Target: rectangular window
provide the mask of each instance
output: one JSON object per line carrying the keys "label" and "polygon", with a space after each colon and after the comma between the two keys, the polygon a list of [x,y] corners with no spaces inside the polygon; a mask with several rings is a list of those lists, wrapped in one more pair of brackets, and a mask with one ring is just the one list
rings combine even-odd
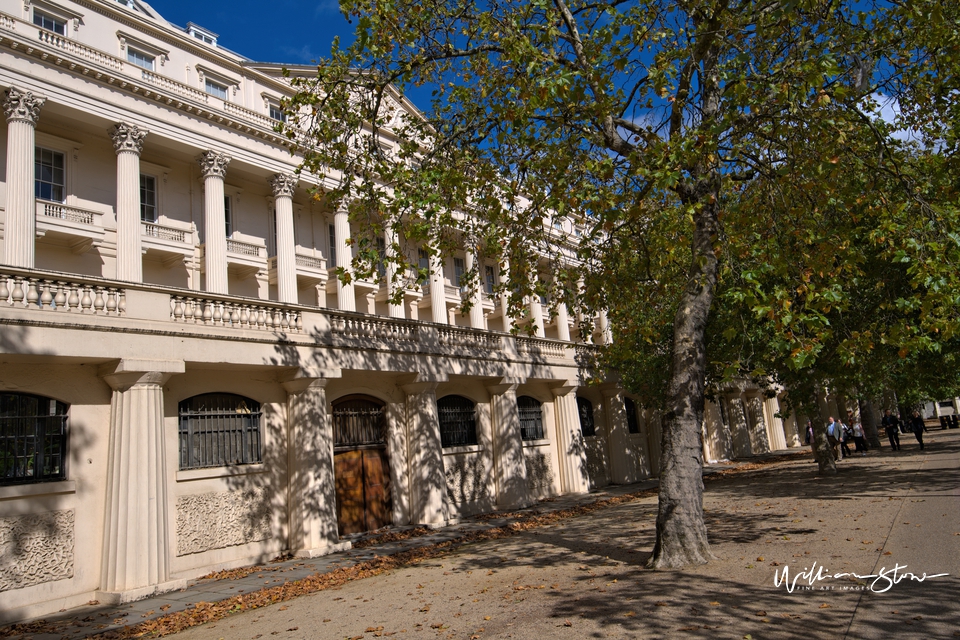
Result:
{"label": "rectangular window", "polygon": [[233,394],[221,393],[210,393],[192,397],[179,403],[179,470],[262,463],[262,452],[261,405],[254,400]]}
{"label": "rectangular window", "polygon": [[495,289],[496,283],[496,279],[494,267],[486,264],[485,269],[485,289],[488,294],[493,294]]}
{"label": "rectangular window", "polygon": [[209,79],[205,79],[205,92],[223,100],[228,100],[228,90],[226,86]]}
{"label": "rectangular window", "polygon": [[230,237],[233,231],[232,218],[232,213],[231,200],[230,196],[224,196],[224,211],[225,229],[226,237]]}
{"label": "rectangular window", "polygon": [[421,269],[425,269],[429,270],[430,265],[429,252],[425,249],[422,248],[418,250],[418,267]]}
{"label": "rectangular window", "polygon": [[152,71],[155,69],[155,57],[138,50],[132,48],[128,46],[127,49],[127,60],[132,63],[147,70]]}
{"label": "rectangular window", "polygon": [[269,211],[268,219],[268,223],[270,230],[268,237],[268,256],[276,256],[277,252],[277,241],[276,208]]}
{"label": "rectangular window", "polygon": [[35,147],[35,198],[56,202],[63,202],[65,198],[65,157],[63,153],[47,149]]}
{"label": "rectangular window", "polygon": [[40,28],[48,30],[63,36],[66,36],[66,21],[41,11],[35,8],[33,15],[33,23]]}
{"label": "rectangular window", "polygon": [[466,270],[465,265],[464,259],[454,257],[455,283],[456,287],[460,287],[463,276]]}
{"label": "rectangular window", "polygon": [[328,228],[329,242],[329,256],[328,267],[334,267],[338,266],[337,263],[336,240],[335,225],[330,223]]}
{"label": "rectangular window", "polygon": [[140,205],[141,221],[153,223],[157,221],[157,199],[156,178],[152,176],[140,174]]}
{"label": "rectangular window", "polygon": [[271,104],[269,106],[269,117],[275,120],[282,122],[286,122],[286,115],[280,106]]}
{"label": "rectangular window", "polygon": [[384,277],[386,274],[385,262],[386,258],[386,245],[384,237],[377,237],[378,253],[378,260],[377,269],[380,276]]}

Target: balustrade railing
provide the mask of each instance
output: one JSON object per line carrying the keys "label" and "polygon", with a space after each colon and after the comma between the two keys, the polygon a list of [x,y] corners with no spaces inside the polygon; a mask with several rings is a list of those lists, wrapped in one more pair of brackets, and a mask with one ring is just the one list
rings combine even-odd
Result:
{"label": "balustrade railing", "polygon": [[84,45],[49,31],[42,29],[38,29],[38,39],[45,44],[82,58],[84,58],[103,66],[116,70],[122,70],[124,63],[121,59]]}
{"label": "balustrade railing", "polygon": [[265,249],[258,245],[238,240],[228,238],[226,242],[226,247],[227,251],[232,253],[257,257],[261,256],[261,249]]}
{"label": "balustrade railing", "polygon": [[198,89],[150,71],[148,70],[142,70],[141,75],[142,79],[151,84],[160,88],[205,104],[208,102],[208,94]]}
{"label": "balustrade railing", "polygon": [[370,339],[405,342],[419,342],[420,338],[417,325],[409,323],[374,317],[359,317],[342,315],[331,313],[330,319],[332,332],[353,338]]}
{"label": "balustrade railing", "polygon": [[124,316],[126,308],[126,294],[123,288],[57,279],[50,279],[18,276],[0,273],[0,306],[97,315]]}
{"label": "balustrade railing", "polygon": [[186,231],[184,230],[162,225],[157,223],[147,222],[141,222],[142,235],[156,238],[166,240],[176,241],[181,243],[186,242]]}
{"label": "balustrade railing", "polygon": [[233,115],[237,116],[267,129],[272,129],[277,125],[281,123],[267,116],[238,105],[224,101],[224,111]]}
{"label": "balustrade railing", "polygon": [[272,305],[246,302],[234,302],[202,297],[176,295],[171,297],[171,320],[179,323],[229,327],[240,329],[247,329],[300,333],[304,330],[301,311]]}
{"label": "balustrade railing", "polygon": [[455,327],[450,327],[438,327],[438,339],[441,345],[453,347],[477,349],[486,351],[499,352],[502,348],[501,335],[479,330]]}
{"label": "balustrade railing", "polygon": [[539,338],[518,336],[516,339],[517,349],[520,354],[538,354],[553,357],[562,358],[566,356],[565,343]]}
{"label": "balustrade railing", "polygon": [[96,213],[88,210],[52,202],[38,202],[41,214],[46,217],[56,218],[91,225],[95,224]]}
{"label": "balustrade railing", "polygon": [[324,259],[313,256],[311,256],[296,254],[295,258],[297,267],[298,266],[321,270],[325,268],[325,263]]}

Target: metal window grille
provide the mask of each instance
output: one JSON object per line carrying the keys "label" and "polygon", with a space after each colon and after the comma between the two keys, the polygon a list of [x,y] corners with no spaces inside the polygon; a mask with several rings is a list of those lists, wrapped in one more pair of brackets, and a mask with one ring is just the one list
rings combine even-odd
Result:
{"label": "metal window grille", "polygon": [[637,414],[637,409],[633,400],[629,398],[624,398],[624,404],[628,428],[628,433],[633,434],[639,434],[640,432]]}
{"label": "metal window grille", "polygon": [[439,423],[442,447],[448,447],[474,445],[478,444],[476,425],[476,411],[475,404],[467,398],[455,395],[445,397],[437,401]]}
{"label": "metal window grille", "polygon": [[179,446],[181,470],[232,465],[262,463],[261,407],[259,403],[239,395],[220,393],[212,393],[195,396],[180,403],[179,408]]}
{"label": "metal window grille", "polygon": [[542,416],[541,403],[534,398],[527,396],[522,396],[517,398],[517,404],[520,421],[522,440],[536,440],[544,438]]}
{"label": "metal window grille", "polygon": [[374,401],[360,398],[349,398],[335,404],[333,408],[334,447],[348,447],[383,444],[386,440],[384,412],[382,405]]}
{"label": "metal window grille", "polygon": [[591,402],[585,398],[578,397],[577,400],[578,411],[582,435],[585,437],[591,437],[596,435],[593,406]]}
{"label": "metal window grille", "polygon": [[65,478],[66,428],[68,405],[45,397],[13,393],[1,393],[0,398],[0,485],[22,484],[61,480]]}

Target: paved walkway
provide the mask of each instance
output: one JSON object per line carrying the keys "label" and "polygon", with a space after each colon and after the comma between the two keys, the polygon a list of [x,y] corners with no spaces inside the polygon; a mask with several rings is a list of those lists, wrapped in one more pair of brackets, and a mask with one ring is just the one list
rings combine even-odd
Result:
{"label": "paved walkway", "polygon": [[[927,439],[929,444],[927,452],[912,451],[916,445],[904,439],[904,451],[898,454],[884,450],[873,452],[867,458],[855,458],[841,462],[837,478],[815,479],[810,456],[791,455],[787,462],[777,463],[775,468],[750,473],[753,484],[748,487],[740,481],[716,481],[707,483],[708,524],[712,542],[717,550],[725,550],[724,542],[730,542],[735,552],[754,553],[753,545],[761,544],[761,536],[746,535],[749,528],[763,521],[787,523],[783,515],[768,511],[760,496],[784,498],[807,492],[813,500],[847,500],[859,497],[883,502],[869,516],[861,514],[862,521],[870,520],[870,537],[877,537],[881,529],[887,545],[905,546],[906,551],[898,551],[896,559],[899,564],[925,568],[928,572],[945,571],[956,577],[960,573],[960,545],[960,485],[957,474],[960,464],[960,432],[931,432]],[[91,606],[81,607],[57,616],[48,616],[44,622],[20,628],[21,636],[45,640],[49,638],[78,638],[120,631],[125,627],[156,619],[164,615],[193,608],[196,603],[225,601],[243,594],[250,594],[262,589],[306,579],[317,574],[329,574],[339,568],[353,567],[376,558],[421,548],[521,522],[535,514],[543,515],[657,487],[655,480],[631,485],[613,487],[585,496],[566,496],[541,503],[515,514],[483,516],[405,540],[376,542],[368,546],[311,560],[291,560],[268,564],[244,576],[242,571],[226,572],[225,579],[194,580],[183,590],[116,607]],[[590,518],[570,518],[567,525],[553,525],[528,531],[508,544],[520,544],[519,539],[535,539],[540,543],[556,534],[550,532],[594,522],[598,525],[606,517],[610,519],[609,530],[614,530],[622,519],[646,522],[647,533],[633,531],[633,548],[650,549],[650,517],[655,514],[655,495],[641,500],[603,509]],[[710,571],[725,572],[723,592],[728,592],[742,585],[743,596],[761,587],[750,582],[756,573],[743,568],[743,563],[733,560],[733,566],[728,562],[712,563]],[[851,637],[872,637],[872,631],[886,628],[871,618],[871,605],[877,599],[867,599],[862,607],[854,607],[854,614],[844,619],[846,626],[841,634]],[[299,625],[298,629],[311,629],[307,633],[288,627],[285,637],[357,637],[356,633],[376,629],[377,625],[338,629],[326,628],[322,634],[318,631],[321,620],[316,620],[310,626]],[[813,538],[834,526],[829,535],[831,542],[843,534],[843,527],[853,522],[843,520],[846,514],[834,517],[840,521],[799,530],[793,524],[794,536],[805,538],[806,551],[818,547]],[[621,540],[614,547],[606,548],[598,541],[590,553],[603,553],[606,560],[620,557],[625,566],[638,567],[642,559]],[[931,581],[911,590],[947,607],[956,607],[956,589],[951,602],[944,604],[942,588],[948,583]],[[873,552],[874,562],[868,566],[856,566],[862,574],[884,559],[881,546],[875,552],[866,545],[855,554],[862,565]],[[310,595],[280,606],[256,610],[261,619],[268,612],[278,615],[289,607],[291,612],[300,600],[309,600]],[[237,632],[212,631],[206,636],[198,628],[196,637],[238,637]],[[925,525],[924,535],[896,523],[901,520]],[[733,463],[708,467],[706,474],[713,474],[739,466]],[[506,541],[472,546],[495,553]],[[655,582],[671,575],[667,573],[644,572],[645,579]],[[768,575],[762,581],[764,593],[773,591]],[[932,567],[941,558],[948,559],[949,568]],[[612,637],[632,635],[618,626]],[[946,635],[935,634],[927,637],[951,637],[945,627],[936,627]],[[760,518],[747,517],[746,511],[759,511]],[[948,503],[953,516],[940,512]],[[577,533],[577,541],[587,540],[588,534]],[[728,575],[731,571],[747,572],[744,576]],[[227,621],[240,620],[241,615],[228,617]],[[867,535],[850,531],[851,535],[862,538]],[[927,620],[936,618],[930,611],[926,611]],[[787,594],[782,588],[775,591],[778,596]],[[829,561],[831,554],[826,551],[823,560]],[[374,578],[360,582],[373,585]],[[788,563],[790,556],[786,556],[779,564]],[[342,624],[347,625],[350,618],[343,617]],[[604,602],[597,602],[600,611],[604,608]],[[544,557],[549,557],[551,551],[544,549]],[[949,583],[955,590],[958,583],[954,581]],[[894,501],[898,506],[895,514],[892,508]],[[242,637],[257,637],[253,632]],[[901,623],[897,628],[902,631],[904,627]],[[773,541],[762,540],[763,545]],[[845,544],[854,538],[847,537]],[[642,516],[636,509],[644,510]],[[325,597],[334,598],[328,592]],[[922,623],[906,621],[914,625]],[[762,634],[753,637],[768,637]]]}

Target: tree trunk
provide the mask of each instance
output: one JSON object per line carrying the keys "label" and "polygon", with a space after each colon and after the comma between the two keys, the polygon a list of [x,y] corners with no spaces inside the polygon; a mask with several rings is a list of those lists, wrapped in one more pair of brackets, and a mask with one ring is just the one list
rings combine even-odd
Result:
{"label": "tree trunk", "polygon": [[661,448],[661,466],[656,545],[647,567],[659,569],[678,568],[694,564],[704,564],[714,557],[709,548],[703,510],[703,498],[701,425],[703,421],[705,376],[705,329],[716,286],[718,262],[713,246],[716,237],[718,208],[715,200],[705,205],[696,217],[693,241],[692,262],[686,287],[681,297],[674,322],[671,375],[666,397]]}
{"label": "tree trunk", "polygon": [[874,400],[868,398],[860,400],[861,424],[864,430],[867,441],[870,447],[879,449],[881,445],[879,438],[877,417],[876,413]]}

